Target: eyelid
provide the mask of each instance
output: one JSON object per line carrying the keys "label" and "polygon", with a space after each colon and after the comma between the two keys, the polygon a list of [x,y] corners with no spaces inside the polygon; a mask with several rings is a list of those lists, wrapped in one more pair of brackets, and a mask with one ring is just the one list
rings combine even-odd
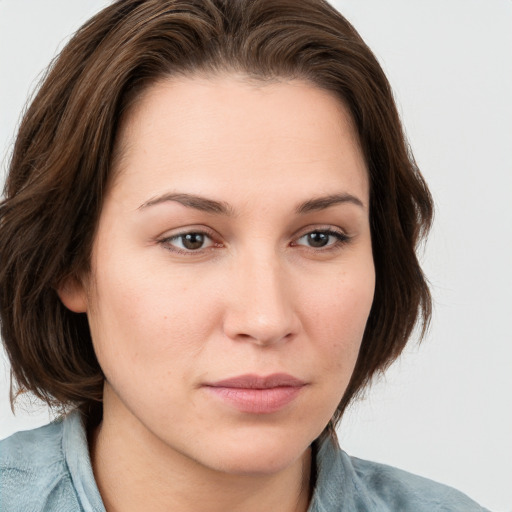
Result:
{"label": "eyelid", "polygon": [[[210,229],[203,226],[201,227],[188,226],[181,228],[175,232],[167,232],[157,238],[156,242],[164,247],[168,250],[175,253],[188,255],[201,254],[205,251],[222,246],[220,242],[216,241],[219,237]],[[199,234],[209,238],[213,243],[207,247],[201,248],[197,250],[192,250],[182,249],[171,244],[170,242],[188,234]]]}
{"label": "eyelid", "polygon": [[[325,251],[338,248],[339,246],[350,242],[352,237],[340,228],[331,226],[309,226],[301,230],[293,239],[292,246],[299,246],[316,251]],[[316,247],[309,247],[306,245],[297,243],[298,240],[314,232],[323,233],[336,238],[335,243],[322,247],[314,248]]]}
{"label": "eyelid", "polygon": [[[219,241],[220,237],[212,230],[204,226],[186,226],[174,232],[166,232],[155,241],[171,252],[187,255],[198,255],[215,248],[223,247],[223,243]],[[299,247],[316,252],[325,252],[330,250],[334,250],[351,241],[352,236],[347,234],[342,228],[330,225],[310,225],[300,230],[293,238],[290,244],[293,247]],[[210,239],[212,243],[209,246],[195,250],[189,249],[181,249],[170,242],[188,234],[200,234]],[[310,234],[315,232],[327,234],[336,238],[335,242],[322,247],[314,247],[303,244],[299,244],[298,240]]]}
{"label": "eyelid", "polygon": [[329,225],[324,225],[309,225],[297,231],[293,238],[296,239],[300,238],[306,235],[314,232],[318,232],[336,234],[345,237],[350,238],[350,237],[345,230],[337,226]]}

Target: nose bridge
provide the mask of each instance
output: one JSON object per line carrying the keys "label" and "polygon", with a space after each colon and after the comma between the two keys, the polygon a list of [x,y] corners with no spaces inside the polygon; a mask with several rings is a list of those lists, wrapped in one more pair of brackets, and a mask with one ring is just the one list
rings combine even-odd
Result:
{"label": "nose bridge", "polygon": [[262,346],[286,340],[297,331],[298,321],[284,263],[274,251],[265,252],[259,251],[249,255],[241,256],[236,260],[233,276],[232,296],[227,309],[224,328],[226,334],[232,338],[247,339]]}

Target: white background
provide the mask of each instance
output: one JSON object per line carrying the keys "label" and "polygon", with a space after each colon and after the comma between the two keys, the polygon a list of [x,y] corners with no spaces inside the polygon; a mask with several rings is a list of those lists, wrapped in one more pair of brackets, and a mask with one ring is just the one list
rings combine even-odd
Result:
{"label": "white background", "polygon": [[[411,144],[436,201],[437,210],[434,230],[422,258],[436,302],[432,329],[421,347],[413,344],[363,401],[355,405],[343,420],[340,430],[341,445],[351,454],[401,467],[456,487],[493,511],[512,512],[512,337],[510,323],[512,313],[512,0],[339,0],[332,3],[355,25],[382,63],[393,86]],[[107,2],[103,0],[0,0],[0,153],[3,174],[21,110],[46,65],[75,29]],[[0,439],[15,431],[47,423],[47,410],[27,408],[12,416],[8,403],[8,365],[0,360]]]}

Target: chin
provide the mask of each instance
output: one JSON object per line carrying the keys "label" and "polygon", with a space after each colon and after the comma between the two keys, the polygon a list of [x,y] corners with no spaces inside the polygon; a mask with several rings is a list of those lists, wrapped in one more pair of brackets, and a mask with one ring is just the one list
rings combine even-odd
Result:
{"label": "chin", "polygon": [[[240,475],[268,475],[280,472],[297,462],[308,450],[311,442],[316,438],[293,432],[269,432],[264,428],[263,431],[249,433],[245,436],[238,432],[227,436],[222,440],[223,435],[216,438],[214,450],[210,450],[202,452],[203,463],[213,469],[226,473]],[[211,463],[206,462],[207,456]]]}

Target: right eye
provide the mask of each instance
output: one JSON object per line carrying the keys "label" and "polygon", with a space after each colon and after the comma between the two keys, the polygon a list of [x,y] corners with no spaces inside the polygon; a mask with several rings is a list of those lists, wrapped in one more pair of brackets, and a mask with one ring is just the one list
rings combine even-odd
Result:
{"label": "right eye", "polygon": [[210,236],[203,232],[194,232],[181,233],[161,240],[161,243],[171,250],[175,250],[178,252],[196,252],[213,246],[214,242]]}

